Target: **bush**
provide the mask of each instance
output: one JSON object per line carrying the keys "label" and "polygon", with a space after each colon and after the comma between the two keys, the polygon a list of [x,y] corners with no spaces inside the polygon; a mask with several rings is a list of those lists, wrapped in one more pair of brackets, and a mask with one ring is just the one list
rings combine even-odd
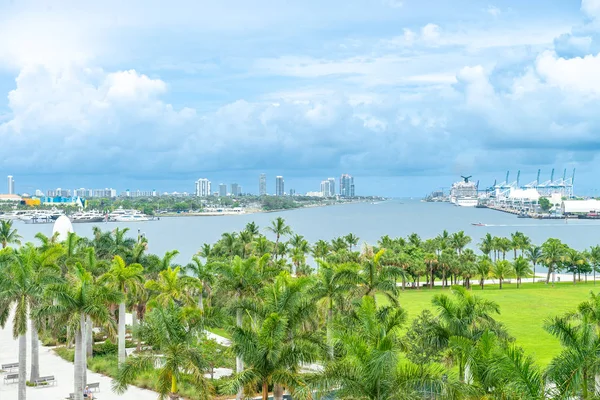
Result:
{"label": "bush", "polygon": [[94,356],[115,355],[117,354],[118,350],[118,346],[108,339],[102,343],[94,345],[93,348],[93,352]]}
{"label": "bush", "polygon": [[72,362],[74,362],[74,351],[73,349],[69,349],[65,347],[58,347],[54,349],[54,350],[56,354],[67,361]]}

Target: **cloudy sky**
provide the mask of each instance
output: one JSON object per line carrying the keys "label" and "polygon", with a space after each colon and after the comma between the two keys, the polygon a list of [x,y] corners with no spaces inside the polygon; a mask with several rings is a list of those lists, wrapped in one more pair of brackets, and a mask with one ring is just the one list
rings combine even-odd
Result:
{"label": "cloudy sky", "polygon": [[473,175],[486,186],[520,169],[522,181],[533,181],[539,167],[547,180],[551,169],[577,168],[576,192],[595,193],[600,169],[600,0],[529,1],[429,0],[270,0],[170,1],[144,0],[87,2],[75,1],[0,0],[0,176],[14,174],[19,192],[56,187],[104,187],[192,191],[196,179],[207,176],[214,184],[238,182],[249,192],[258,191],[258,173],[268,173],[269,192],[274,190],[274,175],[285,175],[286,189],[317,190],[320,180],[346,172],[355,176],[357,193],[396,196],[422,195],[436,188],[447,187],[461,174]]}

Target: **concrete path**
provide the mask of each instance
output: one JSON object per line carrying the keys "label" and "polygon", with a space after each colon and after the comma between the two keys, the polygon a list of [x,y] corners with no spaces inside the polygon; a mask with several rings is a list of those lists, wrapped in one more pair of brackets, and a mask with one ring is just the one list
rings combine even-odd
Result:
{"label": "concrete path", "polygon": [[[27,387],[26,392],[27,398],[33,400],[63,400],[74,391],[74,365],[62,359],[53,352],[52,348],[40,346],[40,376],[55,375],[58,384],[42,388]],[[117,395],[111,391],[111,378],[87,370],[87,382],[100,382],[100,390],[97,394],[97,398],[101,400],[131,399],[140,400],[154,400],[158,399],[158,394],[152,391],[130,386],[126,393],[122,395]],[[0,364],[18,362],[18,341],[12,338],[12,317],[4,329],[0,329]],[[18,392],[18,384],[4,384],[3,378],[4,374],[0,374],[0,400],[17,400]],[[27,335],[27,372],[30,368],[31,352],[29,335]]]}

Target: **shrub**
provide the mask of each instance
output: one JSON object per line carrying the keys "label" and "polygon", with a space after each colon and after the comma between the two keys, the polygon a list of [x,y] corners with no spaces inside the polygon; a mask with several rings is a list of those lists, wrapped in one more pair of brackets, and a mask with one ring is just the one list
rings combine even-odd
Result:
{"label": "shrub", "polygon": [[118,350],[118,346],[108,339],[102,343],[94,345],[93,348],[93,352],[94,356],[115,355],[117,354]]}

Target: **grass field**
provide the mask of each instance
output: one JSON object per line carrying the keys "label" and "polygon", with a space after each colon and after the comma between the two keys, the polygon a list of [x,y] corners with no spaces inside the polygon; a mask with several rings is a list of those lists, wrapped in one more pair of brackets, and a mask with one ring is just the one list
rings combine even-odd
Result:
{"label": "grass field", "polygon": [[[546,366],[560,350],[560,343],[543,329],[543,322],[546,318],[574,310],[579,303],[588,299],[590,291],[600,291],[600,283],[596,287],[591,283],[580,283],[576,284],[563,282],[553,287],[540,283],[525,283],[518,290],[515,284],[504,284],[503,289],[499,290],[497,285],[487,285],[483,291],[478,286],[472,285],[474,295],[497,302],[500,306],[501,312],[497,319],[505,324],[512,335],[516,338],[517,344],[524,348],[527,353],[533,355],[540,366]],[[406,290],[399,295],[400,305],[408,311],[410,321],[424,309],[428,309],[435,313],[431,301],[433,295],[444,292],[449,294],[449,289],[435,288],[436,289]],[[382,297],[378,297],[379,305],[386,300]]]}

